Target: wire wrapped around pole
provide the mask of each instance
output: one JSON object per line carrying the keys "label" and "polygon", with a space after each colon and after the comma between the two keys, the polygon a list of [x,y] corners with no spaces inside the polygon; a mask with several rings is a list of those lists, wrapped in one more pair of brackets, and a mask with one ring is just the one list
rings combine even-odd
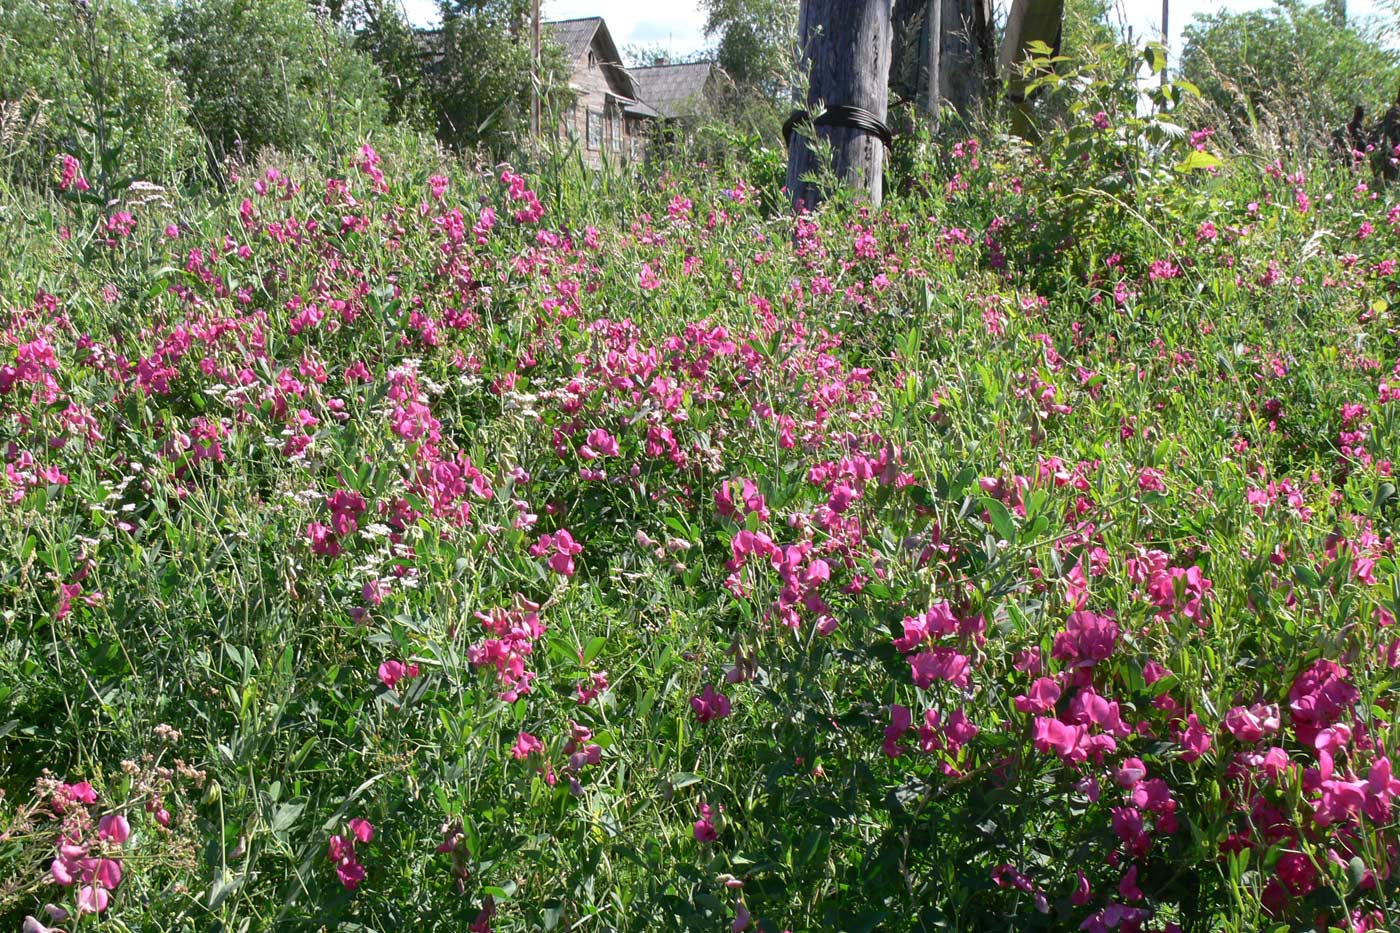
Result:
{"label": "wire wrapped around pole", "polygon": [[[848,105],[830,105],[822,113],[812,120],[813,126],[827,126],[857,129],[877,136],[887,148],[893,148],[893,130],[872,112],[860,107]],[[790,138],[797,125],[809,118],[809,111],[802,109],[793,110],[783,125],[783,137],[785,146],[790,146]]]}

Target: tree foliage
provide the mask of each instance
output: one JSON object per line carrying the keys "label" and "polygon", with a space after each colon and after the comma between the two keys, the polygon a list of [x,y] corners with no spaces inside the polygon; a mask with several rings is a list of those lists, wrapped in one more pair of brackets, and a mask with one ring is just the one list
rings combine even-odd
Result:
{"label": "tree foliage", "polygon": [[179,170],[194,148],[195,137],[185,124],[187,104],[181,85],[165,71],[167,50],[154,19],[144,6],[130,0],[95,0],[81,5],[63,0],[4,0],[0,6],[0,122],[4,127],[0,158],[17,178],[45,177],[59,152],[81,157],[92,176],[104,171],[113,176],[164,180]]}
{"label": "tree foliage", "polygon": [[349,137],[361,129],[383,124],[385,109],[382,81],[371,59],[353,48],[350,35],[327,15],[317,15],[301,0],[184,0],[166,20],[172,65],[185,84],[197,127],[206,135],[212,156],[220,159],[231,153],[251,154],[268,146],[295,151]]}
{"label": "tree foliage", "polygon": [[1295,0],[1281,0],[1271,9],[1239,13],[1221,12],[1199,17],[1185,29],[1186,43],[1181,62],[1181,75],[1200,88],[1204,103],[1236,137],[1249,143],[1272,139],[1293,144],[1326,140],[1329,129],[1342,123],[1358,103],[1372,116],[1384,110],[1395,94],[1398,58],[1396,52],[1384,46],[1374,23],[1346,21],[1335,7],[1309,6]]}
{"label": "tree foliage", "polygon": [[[442,22],[440,56],[429,72],[440,140],[457,148],[472,146],[500,154],[525,135],[529,128],[532,76],[529,30],[529,3],[525,0],[443,0],[440,6]],[[549,40],[547,31],[542,37],[542,59],[539,80],[544,112],[560,104],[568,94],[566,68],[559,46]]]}
{"label": "tree foliage", "polygon": [[740,87],[760,90],[768,96],[778,98],[785,96],[792,84],[798,5],[794,0],[702,0],[706,15],[706,36],[718,37],[717,53],[720,65]]}
{"label": "tree foliage", "polygon": [[432,93],[424,69],[423,47],[398,0],[351,0],[341,5],[340,22],[354,33],[354,47],[369,56],[377,67],[384,82],[384,95],[388,110],[387,119],[390,124],[405,124],[417,128],[430,129],[432,122]]}

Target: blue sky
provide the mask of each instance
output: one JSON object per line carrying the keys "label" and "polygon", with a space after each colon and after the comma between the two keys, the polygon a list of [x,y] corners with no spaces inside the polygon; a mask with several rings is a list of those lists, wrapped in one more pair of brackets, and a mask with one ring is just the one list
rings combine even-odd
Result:
{"label": "blue sky", "polygon": [[[704,14],[696,0],[674,0],[667,2],[652,0],[544,0],[544,17],[550,19],[600,15],[604,17],[618,44],[623,47],[633,44],[661,44],[677,55],[690,53],[711,44],[703,34]],[[1171,49],[1179,52],[1182,27],[1197,13],[1209,13],[1221,10],[1241,11],[1272,6],[1271,0],[1170,0]],[[1118,0],[1118,4],[1138,35],[1156,35],[1160,30],[1161,0]],[[432,21],[436,8],[436,0],[402,0],[410,18],[419,24]],[[1355,17],[1387,11],[1383,0],[1348,0],[1348,13]],[[998,6],[1004,8],[1010,0],[996,0]]]}

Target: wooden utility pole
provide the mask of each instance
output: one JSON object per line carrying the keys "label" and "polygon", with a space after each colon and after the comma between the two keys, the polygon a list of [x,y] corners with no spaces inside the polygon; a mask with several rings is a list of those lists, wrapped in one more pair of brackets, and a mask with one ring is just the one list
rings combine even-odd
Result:
{"label": "wooden utility pole", "polygon": [[1031,56],[1029,46],[1037,41],[1043,43],[1058,54],[1062,33],[1064,0],[1013,0],[1005,27],[1000,58],[1002,68],[1007,78],[1007,95],[1010,111],[1012,132],[1025,139],[1038,139],[1031,119],[1032,113],[1027,96],[1027,77],[1024,65]]}
{"label": "wooden utility pole", "polygon": [[970,121],[982,105],[992,97],[996,85],[997,69],[992,0],[896,0],[893,13],[894,51],[891,66],[891,89],[899,96],[916,102],[921,115],[938,130],[944,105],[949,103],[963,121]]}
{"label": "wooden utility pole", "polygon": [[531,40],[531,123],[532,145],[538,145],[542,127],[540,86],[541,80],[541,19],[540,0],[533,0],[532,5]]}
{"label": "wooden utility pole", "polygon": [[948,102],[962,119],[968,120],[996,85],[997,76],[993,13],[991,0],[941,0],[940,26],[937,34],[938,64],[930,66],[930,82],[943,100]]}
{"label": "wooden utility pole", "polygon": [[1169,42],[1169,0],[1162,0],[1161,26],[1162,32],[1162,40],[1164,52],[1164,57],[1163,68],[1160,77],[1160,84],[1164,89],[1168,83],[1167,64],[1167,50]]}
{"label": "wooden utility pole", "polygon": [[[891,0],[802,0],[798,31],[803,68],[810,76],[805,108],[813,116],[817,138],[830,142],[833,162],[831,167],[841,182],[865,191],[874,205],[881,203],[884,144],[878,131],[868,128],[872,117],[881,127],[887,118],[889,68],[891,52]],[[798,126],[788,134],[789,155],[787,185],[793,203],[813,207],[822,199],[817,187],[801,180],[803,176],[823,168]],[[840,108],[858,108],[853,113]]]}

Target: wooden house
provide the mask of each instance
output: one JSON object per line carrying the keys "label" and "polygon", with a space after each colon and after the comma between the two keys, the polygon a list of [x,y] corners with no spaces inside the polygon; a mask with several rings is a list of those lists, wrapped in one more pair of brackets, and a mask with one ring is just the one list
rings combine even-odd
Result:
{"label": "wooden house", "polygon": [[576,139],[585,163],[595,167],[607,159],[617,162],[645,159],[651,126],[660,114],[642,100],[635,79],[622,64],[618,48],[601,16],[546,22],[544,28],[555,42],[562,47],[571,70],[570,89],[574,95],[573,103],[559,116],[558,131],[562,137]]}
{"label": "wooden house", "polygon": [[[569,72],[570,101],[561,113],[545,115],[546,133],[551,122],[560,139],[575,141],[586,165],[597,168],[607,160],[614,164],[645,159],[658,140],[684,138],[724,80],[723,72],[712,62],[658,65],[632,69],[623,66],[619,50],[601,16],[543,22],[544,36],[562,49]],[[446,37],[442,29],[416,31],[423,71],[430,80],[443,85],[450,82],[453,65],[444,48]]]}

